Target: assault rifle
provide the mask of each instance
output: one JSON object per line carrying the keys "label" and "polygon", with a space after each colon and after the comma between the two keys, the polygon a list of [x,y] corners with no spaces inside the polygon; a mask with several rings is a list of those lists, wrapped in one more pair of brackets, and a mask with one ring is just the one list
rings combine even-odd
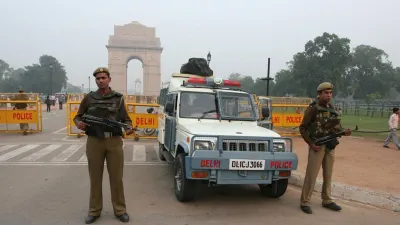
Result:
{"label": "assault rifle", "polygon": [[[135,127],[133,128],[128,126],[127,124],[118,122],[114,120],[103,118],[101,118],[89,115],[83,115],[82,117],[82,121],[90,126],[92,124],[100,125],[118,129],[125,128],[125,129],[137,131],[137,127]],[[101,133],[100,130],[95,128],[96,132],[97,134],[98,132],[99,137],[103,137],[105,133]]]}
{"label": "assault rifle", "polygon": [[334,133],[324,137],[320,138],[314,140],[315,145],[319,146],[323,144],[327,143],[335,139],[344,135],[346,131],[344,130],[342,130],[342,131]]}

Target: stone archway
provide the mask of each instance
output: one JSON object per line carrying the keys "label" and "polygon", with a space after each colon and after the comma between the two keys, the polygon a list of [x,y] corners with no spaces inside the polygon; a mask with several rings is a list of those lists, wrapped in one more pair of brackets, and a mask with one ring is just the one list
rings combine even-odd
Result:
{"label": "stone archway", "polygon": [[127,94],[127,65],[130,60],[136,59],[142,62],[143,68],[143,95],[150,96],[159,95],[161,80],[161,73],[160,66],[162,49],[160,39],[156,37],[156,32],[155,28],[145,26],[135,21],[128,24],[114,26],[114,35],[110,35],[107,47],[108,51],[108,67],[110,71],[112,79],[111,87],[115,90],[124,94]]}

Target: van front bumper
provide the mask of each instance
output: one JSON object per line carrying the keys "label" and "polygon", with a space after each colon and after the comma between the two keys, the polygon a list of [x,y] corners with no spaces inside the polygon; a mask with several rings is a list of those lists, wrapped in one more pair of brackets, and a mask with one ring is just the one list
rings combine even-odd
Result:
{"label": "van front bumper", "polygon": [[282,179],[287,179],[290,175],[290,171],[297,169],[298,163],[298,158],[296,154],[292,152],[253,152],[245,151],[241,152],[237,151],[224,151],[222,155],[217,151],[200,150],[202,151],[197,151],[191,156],[185,156],[186,172],[186,179],[193,179],[208,180],[220,184],[270,184],[273,180]]}

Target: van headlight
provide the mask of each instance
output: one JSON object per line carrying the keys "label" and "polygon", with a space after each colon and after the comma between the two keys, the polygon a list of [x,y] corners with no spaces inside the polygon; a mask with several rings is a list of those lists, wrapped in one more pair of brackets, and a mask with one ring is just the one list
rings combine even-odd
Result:
{"label": "van headlight", "polygon": [[194,139],[194,150],[216,150],[217,140],[217,138],[211,137],[197,137],[195,138]]}
{"label": "van headlight", "polygon": [[274,142],[273,145],[274,151],[277,152],[285,152],[285,143]]}

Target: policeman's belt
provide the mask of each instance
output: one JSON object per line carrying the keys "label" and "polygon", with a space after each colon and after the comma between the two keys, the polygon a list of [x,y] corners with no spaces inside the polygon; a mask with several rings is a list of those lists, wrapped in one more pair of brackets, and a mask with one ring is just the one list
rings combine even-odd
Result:
{"label": "policeman's belt", "polygon": [[106,138],[110,138],[116,136],[122,136],[118,133],[112,132],[104,132],[104,137]]}

